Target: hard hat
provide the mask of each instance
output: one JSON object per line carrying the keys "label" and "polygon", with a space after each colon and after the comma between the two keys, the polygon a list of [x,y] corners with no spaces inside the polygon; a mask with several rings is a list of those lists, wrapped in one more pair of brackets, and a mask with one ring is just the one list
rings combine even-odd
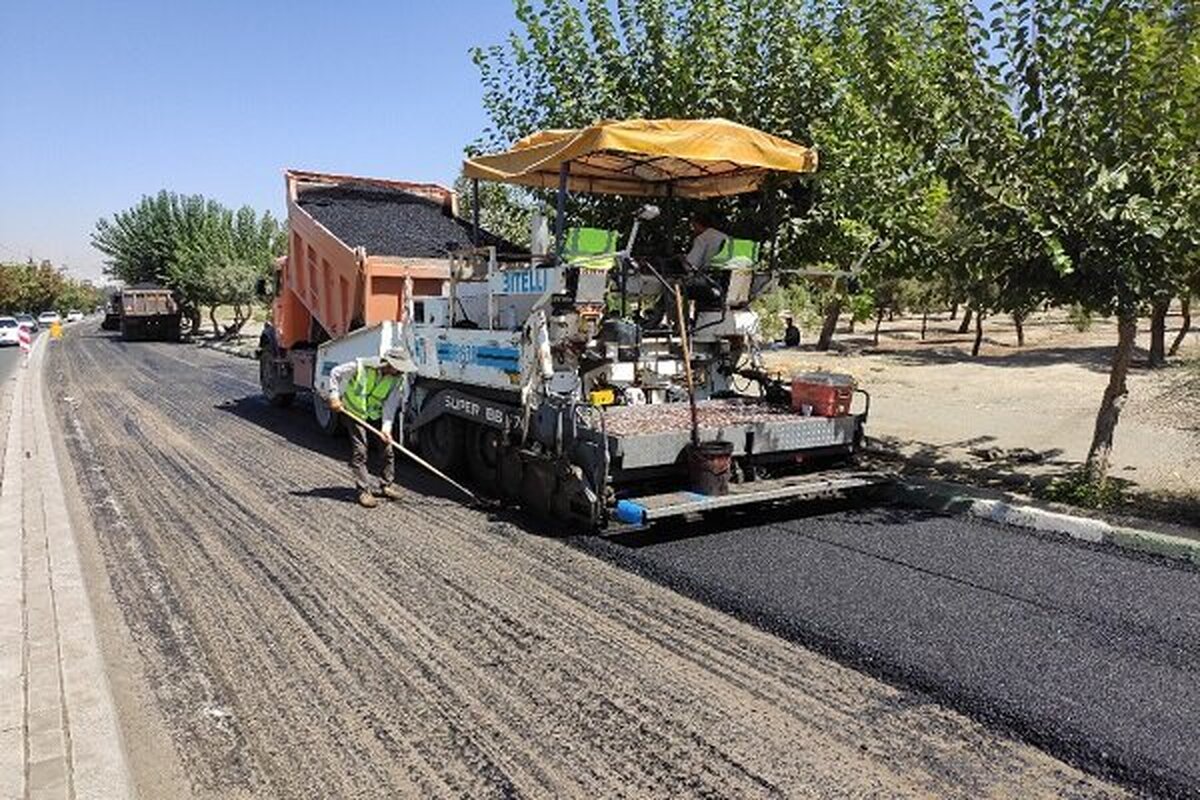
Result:
{"label": "hard hat", "polygon": [[386,352],[382,357],[383,361],[399,372],[404,373],[416,372],[416,366],[404,347],[394,347]]}

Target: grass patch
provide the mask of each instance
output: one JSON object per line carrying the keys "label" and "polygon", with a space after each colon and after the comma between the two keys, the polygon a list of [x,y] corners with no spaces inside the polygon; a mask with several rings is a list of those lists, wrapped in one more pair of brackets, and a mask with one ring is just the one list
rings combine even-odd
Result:
{"label": "grass patch", "polygon": [[1104,511],[1112,511],[1127,505],[1129,501],[1129,482],[1111,477],[1103,482],[1093,481],[1084,469],[1078,469],[1052,481],[1040,492],[1044,499],[1088,509]]}

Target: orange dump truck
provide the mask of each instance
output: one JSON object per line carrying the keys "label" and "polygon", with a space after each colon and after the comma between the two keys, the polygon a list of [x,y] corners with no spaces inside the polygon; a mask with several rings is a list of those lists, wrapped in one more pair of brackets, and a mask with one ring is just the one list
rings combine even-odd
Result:
{"label": "orange dump truck", "polygon": [[[265,397],[278,407],[290,404],[298,391],[312,390],[318,384],[323,367],[318,365],[318,347],[353,335],[355,331],[403,321],[409,292],[416,296],[442,297],[449,274],[449,253],[470,246],[479,233],[457,216],[455,194],[443,186],[297,171],[285,172],[288,214],[288,253],[276,263],[272,324],[266,325],[259,344],[260,380]],[[337,425],[321,397],[313,397],[317,422],[329,430]]]}

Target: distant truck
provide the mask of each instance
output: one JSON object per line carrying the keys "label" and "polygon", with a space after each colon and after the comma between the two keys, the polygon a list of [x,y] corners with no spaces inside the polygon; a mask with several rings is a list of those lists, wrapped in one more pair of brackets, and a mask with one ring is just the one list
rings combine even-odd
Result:
{"label": "distant truck", "polygon": [[182,312],[171,291],[160,286],[142,284],[127,288],[114,295],[101,327],[107,330],[120,330],[123,340],[147,340],[180,341]]}

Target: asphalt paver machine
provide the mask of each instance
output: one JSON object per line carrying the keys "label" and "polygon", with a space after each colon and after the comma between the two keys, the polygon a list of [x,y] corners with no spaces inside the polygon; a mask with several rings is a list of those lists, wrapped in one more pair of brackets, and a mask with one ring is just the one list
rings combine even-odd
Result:
{"label": "asphalt paver machine", "polygon": [[[725,120],[635,120],[534,134],[502,153],[468,159],[463,166],[467,178],[555,190],[554,239],[535,216],[532,252],[514,257],[492,246],[455,252],[443,297],[410,298],[410,312],[397,333],[415,365],[401,422],[406,437],[427,461],[450,474],[465,474],[480,488],[537,514],[585,529],[646,525],[665,518],[838,493],[880,484],[885,478],[847,465],[863,440],[870,396],[847,380],[827,374],[789,380],[763,369],[758,314],[750,307],[765,271],[760,243],[729,238],[704,271],[681,269],[637,255],[637,235],[660,216],[655,201],[714,198],[759,191],[767,180],[784,180],[815,170],[815,151]],[[621,195],[645,200],[627,233],[569,226],[565,211],[570,193]]]}
{"label": "asphalt paver machine", "polygon": [[[751,303],[771,273],[759,242],[727,238],[703,270],[683,268],[679,259],[648,257],[638,235],[664,223],[657,205],[759,192],[768,181],[785,181],[816,170],[815,151],[725,120],[633,120],[534,134],[505,152],[471,158],[463,166],[477,196],[479,181],[493,181],[553,192],[556,206],[552,236],[543,214],[535,215],[529,249],[521,250],[479,228],[478,201],[472,221],[457,217],[457,197],[440,186],[288,171],[289,251],[277,264],[274,320],[263,333],[259,354],[263,392],[276,405],[287,405],[298,391],[310,392],[318,424],[332,433],[339,425],[327,406],[329,375],[338,363],[404,349],[412,365],[395,429],[403,442],[439,472],[471,482],[478,490],[575,530],[616,530],[686,515],[849,492],[885,481],[847,463],[863,441],[870,396],[836,374],[786,377],[769,374],[762,363],[759,318]],[[571,195],[615,195],[632,198],[628,232],[569,225],[566,212]]]}

